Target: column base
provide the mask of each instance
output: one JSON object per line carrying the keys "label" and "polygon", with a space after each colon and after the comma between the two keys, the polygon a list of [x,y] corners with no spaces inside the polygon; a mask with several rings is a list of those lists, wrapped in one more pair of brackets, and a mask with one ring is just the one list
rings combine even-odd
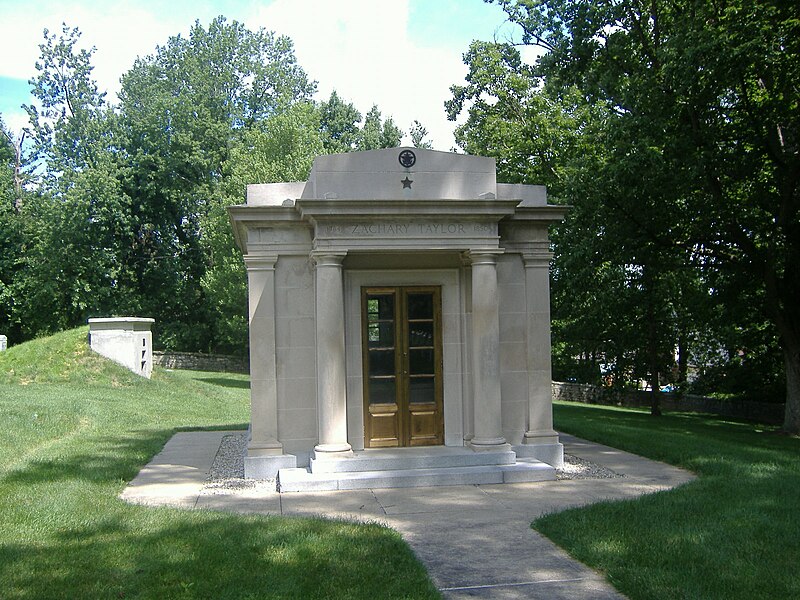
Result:
{"label": "column base", "polygon": [[468,446],[475,451],[501,451],[510,450],[511,446],[506,441],[504,437],[492,438],[483,438],[481,439],[473,437],[473,439],[469,441]]}
{"label": "column base", "polygon": [[327,458],[340,458],[349,456],[353,456],[352,446],[348,443],[335,443],[333,444],[318,444],[314,449],[312,453],[312,458],[316,460],[324,460]]}
{"label": "column base", "polygon": [[558,433],[551,429],[544,429],[542,430],[531,430],[524,433],[523,440],[523,444],[535,444],[558,443]]}

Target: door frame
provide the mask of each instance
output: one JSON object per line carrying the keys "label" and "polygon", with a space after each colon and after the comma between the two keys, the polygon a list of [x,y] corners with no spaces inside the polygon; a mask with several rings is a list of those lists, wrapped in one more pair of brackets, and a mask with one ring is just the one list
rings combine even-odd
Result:
{"label": "door frame", "polygon": [[465,406],[468,391],[470,387],[467,370],[462,366],[467,364],[463,342],[466,338],[464,316],[466,299],[462,287],[462,275],[459,269],[449,268],[418,270],[388,269],[383,270],[365,269],[345,270],[345,322],[347,385],[347,419],[348,441],[355,450],[363,450],[365,438],[364,416],[361,311],[361,287],[390,287],[441,286],[442,334],[442,365],[444,446],[464,446],[465,413],[471,414],[471,407]]}
{"label": "door frame", "polygon": [[[372,405],[369,401],[370,377],[365,375],[362,379],[364,387],[363,407],[364,411],[364,447],[410,447],[443,445],[444,439],[443,397],[442,330],[441,285],[430,286],[366,286],[361,288],[362,368],[362,373],[368,373],[370,351],[367,345],[369,326],[368,298],[382,296],[394,296],[392,320],[393,326],[392,341],[394,364],[392,375],[395,383],[395,403]],[[409,296],[416,294],[430,294],[432,298],[432,313],[433,337],[431,347],[433,351],[432,375],[434,379],[433,402],[416,403],[411,401],[411,388],[414,375],[411,371],[411,354],[415,349],[410,338],[410,325],[414,320],[409,309]],[[382,442],[373,438],[374,415],[388,416],[392,414],[395,436]],[[422,426],[427,435],[414,436],[414,424]]]}

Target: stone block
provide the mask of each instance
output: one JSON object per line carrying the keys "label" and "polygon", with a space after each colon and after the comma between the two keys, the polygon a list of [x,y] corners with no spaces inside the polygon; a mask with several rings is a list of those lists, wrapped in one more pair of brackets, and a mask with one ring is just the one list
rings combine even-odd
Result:
{"label": "stone block", "polygon": [[295,455],[283,454],[281,455],[249,456],[244,457],[244,462],[245,478],[250,479],[271,479],[275,478],[281,469],[292,469],[296,467],[297,461]]}
{"label": "stone block", "polygon": [[136,374],[147,378],[151,376],[153,363],[151,326],[155,320],[151,318],[123,317],[115,318],[92,318],[88,320],[89,326],[90,346],[92,350],[124,366]]}
{"label": "stone block", "polygon": [[557,442],[556,443],[528,444],[514,445],[513,448],[517,455],[518,461],[529,459],[534,459],[547,464],[555,468],[559,468],[563,466],[563,445]]}

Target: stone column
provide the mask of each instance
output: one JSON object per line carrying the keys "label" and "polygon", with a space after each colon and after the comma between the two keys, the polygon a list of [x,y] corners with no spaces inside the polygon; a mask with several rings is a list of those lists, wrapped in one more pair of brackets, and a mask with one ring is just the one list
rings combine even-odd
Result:
{"label": "stone column", "polygon": [[549,265],[553,255],[548,250],[533,251],[522,254],[525,268],[527,362],[528,378],[528,420],[527,429],[523,440],[525,444],[551,444],[559,442],[557,434],[553,429],[552,408],[551,338],[550,325]]}
{"label": "stone column", "polygon": [[345,322],[342,262],[346,252],[324,251],[313,251],[312,257],[316,264],[316,316],[317,400],[319,431],[319,442],[315,449],[315,457],[338,456],[353,453],[347,439],[346,400]]}
{"label": "stone column", "polygon": [[278,437],[275,322],[275,265],[278,258],[277,254],[244,257],[248,278],[249,308],[249,319],[251,412],[250,441],[248,445],[248,456],[283,455],[283,449]]}
{"label": "stone column", "polygon": [[471,250],[466,254],[471,264],[472,280],[472,336],[471,361],[473,386],[474,435],[469,444],[475,449],[496,449],[504,446],[506,441],[502,434],[501,397],[501,387],[499,353],[499,316],[496,256],[504,252],[501,250]]}

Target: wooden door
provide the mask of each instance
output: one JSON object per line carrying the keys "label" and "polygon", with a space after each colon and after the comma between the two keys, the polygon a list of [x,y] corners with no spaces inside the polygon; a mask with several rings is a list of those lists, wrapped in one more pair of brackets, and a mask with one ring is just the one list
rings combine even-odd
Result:
{"label": "wooden door", "polygon": [[365,428],[365,447],[387,447],[437,445],[443,444],[441,306],[441,292],[439,287],[362,288],[362,332]]}

